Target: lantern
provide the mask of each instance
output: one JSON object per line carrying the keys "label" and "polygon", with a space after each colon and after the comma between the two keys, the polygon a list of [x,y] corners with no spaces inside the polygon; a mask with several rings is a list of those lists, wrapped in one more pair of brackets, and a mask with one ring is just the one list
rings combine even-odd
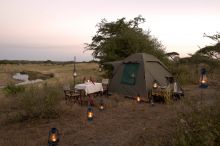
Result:
{"label": "lantern", "polygon": [[50,146],[58,146],[59,140],[59,133],[57,129],[55,128],[51,128],[50,132],[49,130],[48,144]]}
{"label": "lantern", "polygon": [[87,117],[88,121],[92,121],[93,119],[93,111],[91,107],[88,107],[87,113]]}
{"label": "lantern", "polygon": [[100,110],[104,110],[104,105],[100,105]]}
{"label": "lantern", "polygon": [[[76,64],[76,57],[74,55],[74,64],[73,75],[74,85],[74,89],[75,87],[75,79],[77,76],[75,62]],[[75,93],[75,90],[74,91]]]}
{"label": "lantern", "polygon": [[100,110],[104,110],[104,103],[102,99],[100,102],[100,107],[99,108]]}
{"label": "lantern", "polygon": [[154,107],[154,97],[152,95],[152,98],[150,102],[152,107],[153,105]]}
{"label": "lantern", "polygon": [[200,82],[200,88],[207,88],[208,86],[207,82],[206,69],[204,68],[201,69]]}
{"label": "lantern", "polygon": [[141,99],[139,94],[136,98],[136,99],[138,103],[142,100]]}
{"label": "lantern", "polygon": [[156,80],[154,80],[153,85],[153,86],[154,89],[158,88],[158,84]]}
{"label": "lantern", "polygon": [[74,71],[73,76],[76,77],[77,75],[76,71]]}

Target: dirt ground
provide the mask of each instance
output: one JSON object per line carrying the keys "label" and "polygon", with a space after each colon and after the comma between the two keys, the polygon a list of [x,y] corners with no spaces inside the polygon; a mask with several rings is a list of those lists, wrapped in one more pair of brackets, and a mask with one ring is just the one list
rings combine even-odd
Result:
{"label": "dirt ground", "polygon": [[100,111],[96,108],[94,108],[94,112],[95,116],[93,122],[89,123],[86,118],[87,107],[81,107],[78,105],[72,105],[72,107],[67,107],[67,110],[71,113],[64,115],[59,119],[47,121],[33,121],[33,123],[24,123],[2,126],[0,130],[1,136],[0,145],[45,145],[47,141],[48,130],[52,127],[56,127],[60,130],[61,138],[60,145],[64,146],[77,145],[96,145],[100,146],[123,145],[127,145],[136,135],[140,135],[144,132],[148,133],[152,136],[156,134],[160,134],[161,135],[166,134],[166,128],[170,125],[167,125],[169,119],[173,117],[174,114],[169,105],[165,105],[157,104],[153,107],[147,103],[139,104],[132,100],[121,97],[123,100],[119,101],[111,107],[106,107],[105,111]]}
{"label": "dirt ground", "polygon": [[[0,142],[0,146],[17,145],[27,146],[34,145],[38,146],[46,145],[47,141],[48,131],[51,127],[57,127],[61,133],[60,140],[60,145],[64,146],[85,145],[97,146],[128,145],[138,145],[139,141],[144,141],[145,145],[151,145],[172,132],[172,126],[174,126],[173,120],[176,116],[175,108],[181,101],[169,105],[161,104],[156,104],[153,106],[147,103],[136,103],[136,101],[119,97],[110,96],[108,100],[116,100],[115,104],[108,107],[103,111],[99,111],[96,107],[94,111],[95,116],[93,122],[89,123],[86,118],[87,106],[82,107],[76,104],[70,105],[63,104],[69,112],[59,118],[61,119],[51,120],[44,120],[13,124],[2,126],[0,128],[1,137]],[[220,93],[216,86],[207,89],[204,93],[204,100],[209,101],[207,98],[213,99],[218,96],[219,97]],[[186,86],[186,97],[198,97],[200,91],[197,86]],[[142,139],[142,135],[145,135],[144,139]]]}
{"label": "dirt ground", "polygon": [[[162,104],[156,103],[153,107],[148,103],[138,103],[134,100],[128,99],[117,95],[113,95],[108,97],[102,97],[106,104],[105,110],[101,112],[98,108],[94,107],[94,120],[90,123],[88,122],[86,117],[87,107],[76,104],[66,104],[64,100],[61,103],[63,111],[59,119],[49,120],[36,120],[20,123],[0,125],[0,146],[10,146],[14,145],[23,146],[40,146],[47,145],[48,135],[49,128],[55,127],[59,129],[60,135],[60,146],[126,146],[143,145],[150,146],[155,145],[164,139],[169,138],[170,133],[172,133],[174,125],[173,121],[176,118],[177,112],[182,104],[184,99],[168,104]],[[210,81],[209,88],[204,90],[202,99],[204,103],[209,104],[215,101],[216,98],[220,97],[220,78]],[[201,89],[198,88],[198,85],[189,85],[183,87],[185,91],[185,98],[189,99],[194,98],[200,100]],[[100,98],[98,96],[97,102]]]}

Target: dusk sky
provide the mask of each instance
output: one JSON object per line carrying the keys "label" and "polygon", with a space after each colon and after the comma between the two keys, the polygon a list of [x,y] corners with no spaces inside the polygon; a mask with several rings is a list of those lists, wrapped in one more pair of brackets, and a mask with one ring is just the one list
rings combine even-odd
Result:
{"label": "dusk sky", "polygon": [[220,0],[153,0],[80,0],[0,0],[0,60],[4,59],[23,60],[58,60],[62,61],[71,60],[76,56],[78,61],[87,61],[92,59],[91,52],[87,52],[83,53],[85,47],[84,43],[90,43],[97,30],[96,24],[100,22],[104,18],[110,21],[114,21],[125,16],[128,21],[139,15],[142,15],[146,20],[145,24],[140,26],[145,30],[150,29],[152,35],[158,38],[165,47],[167,52],[174,51],[179,52],[181,57],[185,57],[189,53],[193,53],[201,47],[214,43],[209,39],[203,37],[203,33],[211,35],[220,31]]}

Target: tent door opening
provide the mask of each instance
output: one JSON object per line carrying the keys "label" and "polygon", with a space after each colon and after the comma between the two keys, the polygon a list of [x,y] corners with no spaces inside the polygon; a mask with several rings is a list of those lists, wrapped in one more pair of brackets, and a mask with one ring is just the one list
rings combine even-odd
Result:
{"label": "tent door opening", "polygon": [[124,84],[130,85],[134,85],[136,84],[136,80],[137,74],[139,67],[139,63],[125,63],[124,66],[123,73],[121,79],[121,83]]}

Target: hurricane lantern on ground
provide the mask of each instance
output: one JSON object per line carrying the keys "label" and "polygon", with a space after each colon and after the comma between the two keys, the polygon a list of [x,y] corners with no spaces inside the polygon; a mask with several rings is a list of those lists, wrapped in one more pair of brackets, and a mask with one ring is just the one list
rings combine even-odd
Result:
{"label": "hurricane lantern on ground", "polygon": [[58,146],[59,140],[59,133],[57,129],[55,128],[51,128],[50,132],[49,130],[48,144],[50,146]]}
{"label": "hurricane lantern on ground", "polygon": [[139,104],[141,101],[140,95],[137,95],[136,99]]}
{"label": "hurricane lantern on ground", "polygon": [[208,86],[208,82],[206,73],[206,69],[204,68],[202,68],[200,74],[201,74],[200,77],[200,88],[207,88]]}
{"label": "hurricane lantern on ground", "polygon": [[92,108],[90,107],[88,107],[87,112],[87,117],[88,121],[92,121],[93,119],[94,114]]}
{"label": "hurricane lantern on ground", "polygon": [[100,102],[100,107],[99,108],[100,110],[104,110],[104,103],[102,99]]}

